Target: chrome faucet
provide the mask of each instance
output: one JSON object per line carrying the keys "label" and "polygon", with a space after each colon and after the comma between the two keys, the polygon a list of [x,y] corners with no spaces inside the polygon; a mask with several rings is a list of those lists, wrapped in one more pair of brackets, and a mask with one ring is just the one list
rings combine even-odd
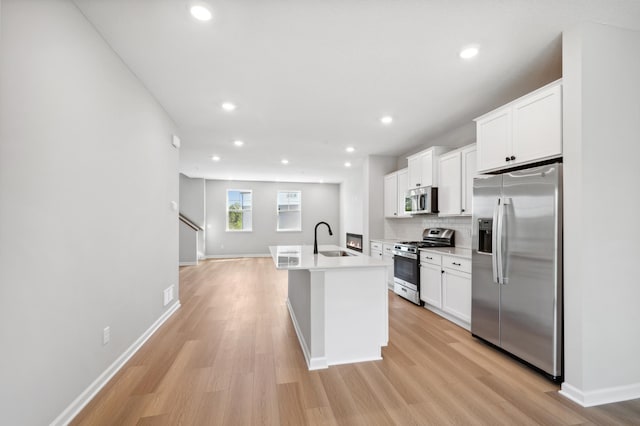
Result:
{"label": "chrome faucet", "polygon": [[329,224],[323,221],[317,223],[314,230],[314,254],[318,254],[317,239],[317,229],[319,225],[323,224],[327,226],[329,234],[331,237],[333,234],[331,228]]}

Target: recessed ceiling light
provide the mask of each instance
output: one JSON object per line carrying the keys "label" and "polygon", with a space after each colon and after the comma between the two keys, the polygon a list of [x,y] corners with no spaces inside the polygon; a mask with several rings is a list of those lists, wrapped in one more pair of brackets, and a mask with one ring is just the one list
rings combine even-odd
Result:
{"label": "recessed ceiling light", "polygon": [[351,167],[351,163],[349,162],[345,162],[344,165],[346,167]]}
{"label": "recessed ceiling light", "polygon": [[214,161],[220,161],[221,158],[219,156],[215,155],[211,157],[211,160]]}
{"label": "recessed ceiling light", "polygon": [[349,147],[346,147],[346,152],[351,153],[353,153],[355,150],[355,148],[351,146],[347,146]]}
{"label": "recessed ceiling light", "polygon": [[240,147],[244,145],[244,142],[240,140],[235,140],[233,143],[235,146]]}
{"label": "recessed ceiling light", "polygon": [[223,110],[230,112],[235,110],[236,109],[236,105],[232,103],[228,102],[224,102],[221,106]]}
{"label": "recessed ceiling light", "polygon": [[477,55],[479,51],[478,47],[474,46],[469,46],[471,47],[467,47],[460,51],[459,56],[464,59],[470,59],[476,56]]}
{"label": "recessed ceiling light", "polygon": [[282,159],[281,162],[281,163],[285,165],[289,163],[290,162],[286,159]]}
{"label": "recessed ceiling light", "polygon": [[207,7],[202,4],[199,4],[191,6],[190,11],[191,15],[198,20],[203,21],[207,21],[211,20],[212,16],[211,12]]}
{"label": "recessed ceiling light", "polygon": [[393,117],[389,116],[383,116],[380,120],[382,124],[387,125],[391,124],[393,121]]}

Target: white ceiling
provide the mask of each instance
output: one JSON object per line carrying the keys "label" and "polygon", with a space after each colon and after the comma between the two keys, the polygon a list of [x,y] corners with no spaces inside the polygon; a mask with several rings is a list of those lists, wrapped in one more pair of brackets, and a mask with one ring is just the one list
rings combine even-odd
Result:
{"label": "white ceiling", "polygon": [[[432,145],[433,140],[461,128],[472,129],[471,119],[561,76],[561,32],[585,19],[640,30],[640,0],[208,0],[215,17],[207,23],[194,20],[188,12],[189,0],[74,0],[80,9],[176,122],[182,142],[180,153],[180,171],[195,178],[313,182],[340,182],[346,174],[345,160],[357,167],[367,155],[399,155]],[[470,44],[479,44],[481,53],[469,62],[458,58],[459,49]],[[226,100],[238,105],[233,113],[224,112],[219,105]],[[383,126],[378,119],[388,113],[396,119],[391,126]],[[472,141],[449,139],[447,143],[458,146]],[[246,142],[241,149],[232,145],[236,138]],[[352,155],[344,151],[349,144],[357,149]],[[222,161],[212,162],[211,155],[220,155]],[[291,162],[285,166],[279,162],[284,157]]]}

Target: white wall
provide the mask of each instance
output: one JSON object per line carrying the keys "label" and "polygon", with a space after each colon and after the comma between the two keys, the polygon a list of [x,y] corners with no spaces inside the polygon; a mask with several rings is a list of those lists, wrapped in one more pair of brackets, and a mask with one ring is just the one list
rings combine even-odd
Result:
{"label": "white wall", "polygon": [[[178,201],[178,152],[170,145],[174,127],[168,116],[69,0],[3,0],[1,21],[0,120],[0,338],[0,423],[8,425],[48,425],[164,313],[162,289],[178,283],[178,222],[176,212],[170,209],[170,201]],[[111,343],[102,346],[103,327],[111,326]]]}
{"label": "white wall", "polygon": [[[640,397],[640,334],[637,329],[640,322],[638,271],[640,255],[640,200],[638,196],[640,141],[640,57],[637,53],[640,45],[640,33],[597,24],[585,24],[564,33],[563,43],[564,121],[564,251],[565,339],[565,382],[561,388],[564,394],[585,405]],[[606,224],[606,238],[595,238],[594,231]],[[603,211],[612,219],[603,222]]]}
{"label": "white wall", "polygon": [[[314,227],[318,221],[327,221],[331,227],[334,235],[329,237],[327,228],[323,225],[318,228],[318,244],[340,244],[340,206],[339,185],[335,184],[259,182],[248,181],[206,180],[206,238],[207,256],[264,255],[269,255],[268,245],[285,245],[314,244]],[[252,190],[252,232],[226,232],[226,189]],[[302,203],[302,232],[277,232],[277,194],[278,190],[300,190]]]}
{"label": "white wall", "polygon": [[384,175],[395,171],[396,157],[384,156],[368,156],[360,167],[354,170],[340,186],[341,216],[343,223],[343,229],[341,233],[341,245],[345,244],[345,232],[363,234],[363,252],[369,255],[369,240],[382,237],[384,233],[384,190]]}
{"label": "white wall", "polygon": [[452,229],[455,231],[455,247],[471,249],[472,237],[471,239],[472,228],[471,217],[467,216],[457,217],[453,216],[449,217],[439,217],[436,215],[417,215],[410,218],[396,219],[385,219],[385,229],[384,238],[388,239],[411,240],[418,240],[422,238],[422,232],[427,228],[438,227]]}
{"label": "white wall", "polygon": [[384,156],[369,156],[366,160],[364,169],[365,175],[364,179],[367,184],[364,198],[365,202],[365,214],[364,218],[365,230],[363,238],[363,246],[369,249],[369,243],[372,238],[378,238],[384,235],[384,225],[385,221],[384,214],[384,176],[396,170],[396,157]]}
{"label": "white wall", "polygon": [[364,234],[364,225],[363,221],[364,213],[364,195],[365,191],[364,176],[361,166],[351,171],[346,179],[340,185],[340,214],[341,222],[340,245],[345,247],[346,241],[346,233]]}

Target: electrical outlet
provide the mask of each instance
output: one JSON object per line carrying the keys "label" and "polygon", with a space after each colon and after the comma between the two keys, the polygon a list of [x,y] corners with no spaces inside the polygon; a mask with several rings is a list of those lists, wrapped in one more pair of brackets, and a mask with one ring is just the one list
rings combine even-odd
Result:
{"label": "electrical outlet", "polygon": [[174,298],[174,284],[163,290],[163,306],[165,306],[169,304]]}
{"label": "electrical outlet", "polygon": [[109,343],[110,339],[110,327],[108,326],[103,329],[103,345],[105,345]]}

